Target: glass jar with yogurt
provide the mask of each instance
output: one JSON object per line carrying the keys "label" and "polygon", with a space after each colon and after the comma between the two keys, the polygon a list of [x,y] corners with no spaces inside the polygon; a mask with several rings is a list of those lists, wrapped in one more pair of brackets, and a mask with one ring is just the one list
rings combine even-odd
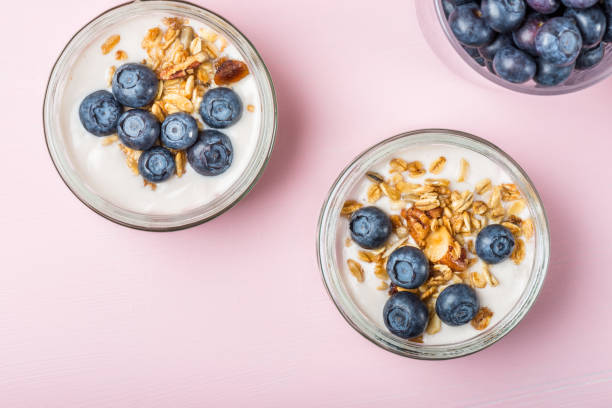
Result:
{"label": "glass jar with yogurt", "polygon": [[[81,201],[96,212],[113,221],[131,227],[149,230],[174,230],[196,225],[218,216],[236,204],[254,185],[262,173],[271,153],[275,138],[277,118],[276,100],[271,78],[260,56],[247,38],[228,22],[214,13],[192,4],[172,1],[136,1],[109,10],[90,22],[71,39],[55,64],[48,83],[43,111],[46,140],[52,160],[65,183]],[[88,133],[79,120],[79,106],[84,97],[97,90],[110,88],[106,78],[110,67],[130,62],[139,63],[146,60],[147,53],[141,44],[148,30],[154,27],[162,27],[164,18],[184,18],[195,32],[213,36],[214,43],[224,58],[245,62],[250,74],[230,87],[242,100],[243,112],[239,121],[230,127],[221,130],[231,141],[233,148],[233,162],[223,174],[207,177],[199,174],[187,165],[184,173],[158,184],[152,189],[127,167],[125,152]],[[99,47],[111,36],[119,36],[120,40],[111,53],[104,55]],[[115,50],[123,52],[126,58],[118,62]],[[197,117],[197,106],[193,114]]]}
{"label": "glass jar with yogurt", "polygon": [[[388,350],[405,356],[422,359],[446,359],[471,354],[497,341],[517,325],[533,304],[545,277],[549,256],[549,233],[544,209],[535,189],[524,171],[504,152],[484,140],[465,133],[446,130],[422,130],[402,134],[386,140],[360,155],[343,171],[334,184],[322,210],[319,223],[317,251],[324,282],[332,299],[349,324],[371,341]],[[390,296],[405,289],[394,286],[385,270],[386,262],[390,253],[402,246],[421,247],[431,260],[427,245],[435,234],[434,230],[449,230],[465,249],[460,266],[442,260],[430,263],[450,272],[446,265],[451,265],[453,273],[444,279],[430,269],[430,282],[440,279],[444,282],[437,287],[424,285],[412,291],[430,306],[428,327],[418,338],[408,339],[392,334],[385,323],[383,309]],[[493,315],[486,315],[485,325],[480,321],[456,326],[440,322],[433,308],[440,293],[453,284],[466,284],[474,289],[481,307]],[[365,249],[352,239],[349,222],[351,211],[373,205],[392,217],[393,231],[383,248]],[[487,223],[505,225],[516,233],[517,247],[509,258],[497,264],[486,264],[475,254],[474,243],[477,233]],[[436,215],[430,213],[423,198],[427,185],[443,185],[449,198],[448,224],[442,223],[442,212]],[[423,208],[423,217],[434,223],[439,218],[439,226],[430,228],[419,244],[405,214],[408,208]],[[450,209],[461,200],[462,195],[470,200],[466,205],[473,219],[470,225],[456,224]],[[471,209],[489,202],[488,212]],[[399,189],[420,191],[416,197]],[[433,170],[438,158],[444,158],[442,165]],[[503,194],[496,201],[493,190]],[[488,178],[489,187],[483,185]]]}

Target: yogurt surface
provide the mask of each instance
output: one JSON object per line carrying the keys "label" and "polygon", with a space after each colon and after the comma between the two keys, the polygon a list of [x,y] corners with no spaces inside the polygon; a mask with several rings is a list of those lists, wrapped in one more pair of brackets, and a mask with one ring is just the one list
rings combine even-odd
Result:
{"label": "yogurt surface", "polygon": [[[147,53],[141,46],[142,39],[150,28],[157,26],[163,29],[162,18],[172,16],[162,13],[153,13],[145,17],[135,17],[109,28],[87,47],[72,66],[60,106],[60,125],[68,154],[77,174],[81,177],[85,185],[104,199],[124,209],[144,214],[157,215],[177,214],[207,204],[232,187],[244,172],[253,156],[257,145],[261,124],[261,103],[257,85],[252,73],[230,87],[240,96],[243,106],[242,118],[233,126],[220,130],[230,138],[234,151],[233,162],[229,169],[221,175],[210,177],[200,175],[187,164],[185,174],[180,177],[173,176],[167,181],[157,184],[156,191],[144,186],[142,176],[133,174],[125,162],[125,156],[115,143],[107,146],[103,145],[104,137],[97,137],[88,133],[79,121],[78,110],[81,101],[91,92],[101,89],[110,90],[106,78],[109,67],[131,62],[142,62]],[[100,46],[108,37],[117,33],[122,39],[108,55],[101,54]],[[236,46],[228,42],[221,54],[232,59],[244,60]],[[190,18],[188,25],[192,26],[197,34],[201,30],[212,31],[208,26]],[[118,49],[127,52],[127,60],[115,61],[114,54]],[[246,108],[250,105],[254,106],[253,113]],[[196,107],[194,114],[201,121]]]}
{"label": "yogurt surface", "polygon": [[[388,178],[390,169],[389,162],[392,158],[401,158],[409,162],[418,160],[422,162],[427,170],[431,162],[443,155],[447,160],[443,171],[436,175],[428,173],[418,178],[411,178],[405,175],[406,181],[413,183],[423,183],[426,178],[444,178],[451,181],[451,190],[467,190],[474,191],[476,184],[484,178],[489,178],[492,184],[513,183],[512,178],[494,162],[486,157],[469,149],[442,144],[433,144],[425,146],[417,146],[398,151],[382,160],[370,170]],[[489,265],[489,269],[499,282],[498,286],[487,285],[484,289],[475,288],[481,307],[486,306],[494,313],[485,331],[478,331],[470,324],[459,326],[450,326],[443,323],[440,331],[432,335],[423,333],[423,343],[432,345],[457,343],[474,337],[490,329],[510,311],[519,299],[527,285],[533,267],[535,250],[534,239],[522,238],[525,243],[525,258],[518,266],[509,258],[498,264]],[[363,249],[353,242],[347,247],[347,239],[350,239],[349,220],[345,217],[340,217],[337,233],[336,248],[343,281],[350,295],[363,314],[386,331],[383,319],[383,307],[389,297],[388,290],[378,290],[381,280],[374,275],[374,264],[359,261],[358,252]],[[345,199],[356,200],[365,206],[372,205],[377,206],[389,215],[399,214],[401,210],[385,195],[373,204],[367,201],[367,191],[372,183],[365,176],[354,187]],[[364,269],[365,281],[359,282],[350,272],[347,265],[347,259],[357,260]],[[464,182],[457,182],[462,157],[469,162],[469,169]],[[483,266],[479,259],[468,271],[483,271]],[[524,220],[532,216],[526,206],[518,216]],[[482,196],[474,194],[474,200],[487,201],[490,191]],[[502,202],[506,210],[513,202]],[[392,234],[389,244],[399,239]],[[411,236],[408,242],[412,245],[417,246]],[[408,201],[407,208],[412,205]]]}

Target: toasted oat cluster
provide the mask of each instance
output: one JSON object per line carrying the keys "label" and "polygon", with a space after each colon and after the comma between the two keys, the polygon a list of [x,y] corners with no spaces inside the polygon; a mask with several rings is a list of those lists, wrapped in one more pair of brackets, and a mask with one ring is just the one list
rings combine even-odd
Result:
{"label": "toasted oat cluster", "polygon": [[[484,178],[477,183],[473,191],[456,189],[452,180],[434,177],[444,169],[447,161],[445,157],[439,157],[427,166],[418,161],[408,162],[400,158],[394,158],[389,162],[390,170],[387,176],[370,171],[366,175],[370,183],[364,200],[373,205],[384,196],[389,197],[393,214],[388,214],[392,227],[392,233],[384,246],[373,250],[361,249],[358,253],[358,259],[347,259],[348,269],[358,282],[364,282],[363,263],[374,264],[374,274],[381,281],[377,288],[393,295],[399,291],[408,291],[417,295],[425,304],[430,312],[425,332],[431,335],[441,331],[441,321],[435,310],[437,298],[444,289],[455,284],[465,284],[476,290],[499,284],[489,265],[483,261],[481,270],[473,270],[477,260],[475,241],[480,231],[488,225],[499,224],[508,229],[514,237],[514,247],[509,257],[517,266],[525,258],[525,241],[534,236],[534,224],[531,218],[521,220],[520,216],[527,204],[515,184],[493,185],[490,179]],[[429,263],[429,275],[423,284],[413,289],[407,289],[391,284],[387,270],[387,263],[391,254],[403,246],[413,246],[421,249]],[[477,330],[484,330],[489,324],[494,312],[482,304],[470,323]],[[356,200],[348,200],[343,205],[341,215],[350,218],[352,214],[364,206]],[[457,182],[464,181],[469,171],[469,163],[463,158],[457,170]],[[422,343],[422,335],[410,340]],[[346,247],[356,244],[347,238]]]}
{"label": "toasted oat cluster", "polygon": [[[202,29],[197,32],[188,24],[188,20],[176,17],[162,19],[164,28],[154,27],[148,30],[140,43],[148,56],[141,62],[154,72],[159,82],[157,93],[152,103],[141,108],[152,113],[161,124],[168,115],[182,112],[191,115],[196,119],[198,129],[203,130],[205,126],[200,116],[196,115],[206,92],[214,86],[226,86],[239,81],[250,74],[245,62],[229,59],[221,55],[227,45],[227,41],[214,32]],[[126,163],[134,174],[139,174],[138,164],[142,151],[131,148],[119,142],[119,147],[126,157]],[[175,175],[180,177],[186,172],[187,150],[177,150],[166,146],[175,158]],[[101,46],[102,54],[109,54],[119,43],[122,38],[118,35],[111,35]],[[117,70],[116,66],[109,66],[106,75],[106,83],[110,87]],[[102,145],[110,145],[120,140],[116,133],[103,139]],[[117,50],[114,57],[118,61],[124,61],[129,57],[125,51]],[[156,183],[144,179],[144,186],[148,185],[155,191]],[[254,106],[247,105],[247,112],[254,112]]]}

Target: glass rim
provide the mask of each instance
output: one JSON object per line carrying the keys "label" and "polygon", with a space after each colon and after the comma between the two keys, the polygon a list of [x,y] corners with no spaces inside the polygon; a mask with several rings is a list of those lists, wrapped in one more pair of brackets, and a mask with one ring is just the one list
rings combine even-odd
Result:
{"label": "glass rim", "polygon": [[[170,232],[190,228],[212,220],[228,211],[244,198],[251,191],[262,175],[270,159],[275,145],[278,127],[278,103],[274,83],[268,68],[256,47],[237,27],[224,17],[204,7],[186,0],[131,0],[106,9],[82,25],[69,39],[59,53],[50,70],[44,94],[42,107],[43,133],[46,148],[55,169],[60,178],[69,190],[78,200],[95,213],[119,225],[138,230],[157,232]],[[161,226],[149,225],[143,225],[122,220],[107,213],[98,208],[77,192],[75,187],[67,180],[68,174],[64,174],[58,163],[59,159],[53,149],[50,134],[52,130],[47,120],[50,97],[51,87],[58,74],[58,66],[76,39],[97,22],[106,16],[122,8],[137,4],[163,4],[172,7],[184,6],[212,16],[226,24],[242,40],[257,59],[258,69],[263,76],[268,87],[272,110],[270,114],[272,118],[271,126],[269,130],[269,143],[259,167],[249,183],[241,189],[242,191],[223,207],[212,214],[195,220],[194,221]],[[207,22],[206,15],[199,16],[203,21]],[[248,170],[248,166],[244,169],[243,176]],[[203,205],[208,207],[213,201]],[[262,117],[262,127],[264,126]],[[235,183],[240,179],[241,175]]]}
{"label": "glass rim", "polygon": [[[371,342],[384,349],[400,356],[423,360],[445,360],[466,356],[485,349],[500,340],[513,330],[531,309],[540,293],[548,271],[550,255],[550,233],[548,219],[540,197],[532,182],[526,173],[514,159],[494,144],[470,133],[448,129],[428,128],[401,133],[381,141],[359,153],[340,173],[333,183],[322,206],[318,222],[316,237],[317,260],[324,286],[330,298],[341,315],[354,330]],[[330,261],[328,254],[335,252],[336,248],[330,248],[329,243],[335,239],[336,229],[329,227],[336,223],[339,215],[331,211],[338,209],[331,203],[347,198],[338,192],[346,183],[350,183],[352,172],[365,160],[373,156],[384,147],[399,140],[408,140],[416,136],[429,136],[443,134],[459,141],[468,140],[496,153],[514,167],[507,170],[515,170],[527,184],[530,196],[538,212],[531,215],[537,222],[536,233],[533,239],[542,239],[541,264],[537,266],[535,256],[530,279],[513,308],[496,324],[482,333],[456,344],[430,345],[413,343],[392,335],[390,332],[377,330],[371,322],[360,310],[342,283],[341,272],[336,268],[337,264],[334,255]],[[434,139],[431,144],[444,143]],[[449,351],[458,344],[463,346]]]}
{"label": "glass rim", "polygon": [[[590,76],[583,81],[569,85],[565,83],[553,86],[548,86],[533,85],[533,79],[523,84],[516,84],[506,81],[491,73],[487,68],[480,65],[464,50],[451,31],[444,12],[441,0],[432,0],[434,7],[436,16],[441,28],[449,42],[460,58],[482,77],[495,84],[503,88],[525,94],[539,96],[551,96],[568,94],[580,91],[588,88],[606,79],[612,75],[612,62],[608,61],[610,65],[602,71]],[[604,64],[605,61],[600,62],[602,63],[580,72],[585,73],[590,70]],[[570,78],[576,73],[575,70]],[[611,49],[607,47],[607,52]]]}

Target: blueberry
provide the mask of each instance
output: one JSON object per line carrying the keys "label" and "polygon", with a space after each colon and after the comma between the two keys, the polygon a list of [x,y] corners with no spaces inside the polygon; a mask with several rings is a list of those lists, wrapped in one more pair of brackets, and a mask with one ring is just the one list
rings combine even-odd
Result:
{"label": "blueberry", "polygon": [[590,48],[600,43],[606,31],[607,26],[605,14],[600,7],[597,6],[585,9],[580,9],[568,8],[565,12],[563,16],[573,18],[582,36],[583,46],[585,48]]}
{"label": "blueberry", "polygon": [[530,15],[529,15],[523,25],[513,32],[512,35],[514,42],[518,48],[534,56],[538,55],[535,45],[535,39],[539,29],[543,26],[547,19],[544,15],[535,13]]}
{"label": "blueberry", "polygon": [[403,288],[412,289],[421,286],[427,279],[429,275],[429,261],[420,249],[410,246],[405,246],[399,248],[392,252],[387,261],[386,270],[391,280],[395,285]]}
{"label": "blueberry", "polygon": [[119,67],[115,73],[112,80],[112,91],[119,102],[126,106],[136,108],[143,107],[152,103],[156,96],[158,91],[159,80],[156,75],[151,69],[144,65],[135,63],[128,63]]}
{"label": "blueberry", "polygon": [[138,162],[138,169],[140,174],[147,180],[154,183],[157,183],[165,181],[175,173],[175,163],[174,158],[171,152],[165,148],[160,146],[156,146],[143,152],[140,156]]}
{"label": "blueberry", "polygon": [[493,42],[488,45],[483,46],[479,49],[480,55],[488,61],[492,61],[495,55],[500,49],[506,47],[504,46],[512,45],[512,37],[508,34],[499,34]]}
{"label": "blueberry", "polygon": [[204,130],[199,133],[199,138],[188,150],[187,156],[189,164],[200,174],[206,176],[215,176],[224,172],[231,166],[233,157],[233,148],[230,139],[224,134],[216,130]]}
{"label": "blueberry", "polygon": [[526,0],[527,4],[538,13],[547,14],[551,14],[558,10],[560,6],[560,0]]}
{"label": "blueberry", "polygon": [[445,288],[436,299],[435,310],[439,318],[445,323],[452,326],[459,326],[467,323],[471,321],[479,310],[479,301],[474,290],[470,286],[463,284],[455,284]]}
{"label": "blueberry", "polygon": [[549,62],[556,65],[570,65],[575,61],[582,47],[582,37],[573,19],[566,17],[556,17],[549,20],[541,27],[536,36],[535,44],[538,54],[543,58]]}
{"label": "blueberry", "polygon": [[478,233],[475,244],[477,255],[485,262],[491,264],[495,264],[500,262],[507,258],[512,252],[515,245],[515,241],[513,236],[509,229],[499,224],[490,224],[484,228]]}
{"label": "blueberry", "polygon": [[87,131],[92,134],[98,136],[106,136],[116,132],[118,120],[123,110],[123,108],[110,92],[103,90],[99,90],[88,95],[81,103],[79,107],[79,117],[82,124]]}
{"label": "blueberry", "polygon": [[558,85],[566,81],[574,70],[574,63],[567,66],[559,66],[549,63],[542,59],[539,59],[537,73],[534,78],[535,82],[543,86],[553,86]]}
{"label": "blueberry", "polygon": [[375,249],[380,247],[385,244],[391,233],[392,229],[392,225],[390,219],[385,212],[374,206],[370,206],[361,208],[353,213],[350,220],[350,230],[352,239],[360,246],[367,249]]}
{"label": "blueberry", "polygon": [[497,52],[493,61],[493,67],[498,76],[507,81],[514,83],[523,83],[533,78],[536,72],[536,64],[533,58],[526,53],[511,46],[507,46]]}
{"label": "blueberry", "polygon": [[474,47],[480,47],[490,43],[495,38],[495,32],[487,25],[479,8],[476,3],[471,2],[457,6],[455,10],[449,17],[449,25],[457,40],[464,45]]}
{"label": "blueberry", "polygon": [[527,8],[523,0],[481,0],[481,10],[484,18],[489,26],[496,31],[503,33],[509,32],[520,26],[525,17]]}
{"label": "blueberry", "polygon": [[174,149],[181,150],[186,149],[194,144],[198,137],[198,126],[196,120],[189,114],[183,112],[179,112],[167,116],[161,126],[161,141],[164,146]]}
{"label": "blueberry", "polygon": [[583,50],[576,60],[576,64],[575,66],[577,70],[585,70],[590,68],[600,63],[604,56],[605,51],[605,47],[604,43],[600,43],[599,45],[593,48],[589,49]]}
{"label": "blueberry", "polygon": [[573,8],[582,8],[580,9],[588,8],[598,3],[600,1],[598,0],[561,0],[565,6]]}
{"label": "blueberry", "polygon": [[396,293],[389,298],[386,302],[383,309],[383,317],[385,325],[391,333],[405,339],[410,339],[420,335],[423,333],[427,325],[429,317],[429,313],[427,308],[417,295],[410,292],[402,291]]}
{"label": "blueberry", "polygon": [[118,136],[122,143],[131,149],[142,150],[146,150],[153,146],[160,134],[160,124],[156,117],[150,112],[140,109],[132,109],[123,113],[119,119],[117,130]]}
{"label": "blueberry", "polygon": [[218,87],[207,91],[204,96],[200,106],[199,112],[205,123],[214,128],[225,128],[230,126],[237,122],[241,117],[242,113],[242,103],[239,96],[231,89],[223,87]]}

